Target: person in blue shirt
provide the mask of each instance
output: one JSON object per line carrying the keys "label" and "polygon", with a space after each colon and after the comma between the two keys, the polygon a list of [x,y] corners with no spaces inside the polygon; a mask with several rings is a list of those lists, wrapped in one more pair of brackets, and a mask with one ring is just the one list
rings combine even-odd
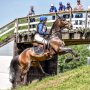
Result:
{"label": "person in blue shirt", "polygon": [[43,45],[47,45],[47,40],[43,37],[49,34],[47,31],[46,23],[47,19],[45,16],[40,16],[40,22],[37,26],[37,32],[34,37],[34,40],[38,42],[38,43],[42,43]]}
{"label": "person in blue shirt", "polygon": [[[49,12],[51,14],[58,12],[57,11],[56,7],[52,4],[51,5]],[[56,19],[55,18],[55,16],[52,16],[52,20]]]}
{"label": "person in blue shirt", "polygon": [[[72,11],[72,8],[69,2],[68,1],[66,7],[65,11],[69,12]],[[64,13],[63,18],[68,18],[66,19],[70,18],[70,14],[65,14]],[[72,17],[73,19],[73,15],[72,13]]]}
{"label": "person in blue shirt", "polygon": [[[35,15],[34,6],[30,6],[30,10],[28,14],[28,15],[32,16]],[[30,22],[35,22],[35,18],[30,18]],[[31,28],[35,28],[35,25],[31,25],[33,26],[30,25],[30,28],[33,27]]]}
{"label": "person in blue shirt", "polygon": [[59,2],[59,9],[57,10],[61,11],[65,11],[66,8],[65,7],[62,3],[63,2]]}

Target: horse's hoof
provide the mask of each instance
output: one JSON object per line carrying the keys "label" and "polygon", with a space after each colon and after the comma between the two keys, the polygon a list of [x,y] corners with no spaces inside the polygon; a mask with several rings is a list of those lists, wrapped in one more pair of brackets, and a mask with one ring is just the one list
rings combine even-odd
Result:
{"label": "horse's hoof", "polygon": [[51,76],[48,74],[44,75],[47,76]]}
{"label": "horse's hoof", "polygon": [[76,53],[75,57],[79,57],[78,53],[77,55]]}
{"label": "horse's hoof", "polygon": [[78,57],[77,56],[76,61],[80,61],[80,57]]}
{"label": "horse's hoof", "polygon": [[51,76],[47,73],[44,73],[44,77]]}
{"label": "horse's hoof", "polygon": [[68,63],[74,59],[72,58],[67,58],[65,61],[65,63]]}

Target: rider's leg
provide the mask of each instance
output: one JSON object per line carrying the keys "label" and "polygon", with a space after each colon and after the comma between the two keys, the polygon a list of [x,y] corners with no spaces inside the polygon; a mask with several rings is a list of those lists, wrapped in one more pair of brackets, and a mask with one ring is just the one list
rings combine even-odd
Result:
{"label": "rider's leg", "polygon": [[48,45],[48,41],[42,37],[38,34],[36,34],[34,38],[35,42],[36,40],[37,42],[42,44],[46,46],[45,47],[46,49]]}

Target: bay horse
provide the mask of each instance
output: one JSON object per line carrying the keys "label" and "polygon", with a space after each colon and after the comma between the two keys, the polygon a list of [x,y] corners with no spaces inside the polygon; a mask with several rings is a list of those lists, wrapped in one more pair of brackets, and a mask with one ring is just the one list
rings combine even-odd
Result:
{"label": "bay horse", "polygon": [[[61,40],[57,37],[52,38],[54,37],[52,37],[49,41],[50,45],[53,45],[53,49],[51,46],[48,51],[47,49],[43,54],[39,54],[39,55],[35,53],[33,46],[32,48],[28,48],[23,51],[20,55],[16,56],[11,60],[10,67],[10,80],[12,84],[12,85],[14,89],[17,85],[22,84],[27,84],[27,73],[32,65],[34,67],[39,67],[44,75],[45,74],[46,74],[42,68],[39,62],[42,61],[49,59],[53,57],[53,55],[58,54],[59,54],[59,49],[63,44],[62,40]],[[33,63],[35,61],[38,63]]]}
{"label": "bay horse", "polygon": [[[27,84],[27,72],[28,72],[30,67],[32,66],[37,67],[39,67],[43,73],[44,75],[45,73],[39,62],[42,61],[47,60],[51,58],[55,55],[58,54],[58,55],[64,53],[62,54],[69,53],[70,53],[77,57],[78,55],[70,48],[65,48],[64,45],[65,45],[63,41],[60,39],[58,34],[56,33],[58,33],[62,30],[60,29],[66,28],[71,29],[72,27],[71,23],[67,21],[62,19],[62,18],[59,17],[53,24],[52,29],[51,27],[50,35],[48,40],[50,47],[49,45],[49,50],[45,50],[45,51],[43,54],[39,54],[39,55],[35,53],[33,46],[32,48],[28,48],[23,51],[20,55],[16,56],[11,60],[10,67],[10,80],[12,84],[13,88],[15,88],[19,83],[23,82],[23,84]],[[38,62],[34,64],[33,61],[34,61]]]}

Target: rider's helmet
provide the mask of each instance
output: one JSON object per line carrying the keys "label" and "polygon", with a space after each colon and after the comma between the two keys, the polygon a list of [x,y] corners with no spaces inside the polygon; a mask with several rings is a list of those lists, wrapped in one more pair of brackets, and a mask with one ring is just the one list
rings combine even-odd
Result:
{"label": "rider's helmet", "polygon": [[59,5],[62,5],[62,2],[59,2]]}
{"label": "rider's helmet", "polygon": [[47,17],[45,16],[40,16],[40,22],[46,21],[47,19]]}

